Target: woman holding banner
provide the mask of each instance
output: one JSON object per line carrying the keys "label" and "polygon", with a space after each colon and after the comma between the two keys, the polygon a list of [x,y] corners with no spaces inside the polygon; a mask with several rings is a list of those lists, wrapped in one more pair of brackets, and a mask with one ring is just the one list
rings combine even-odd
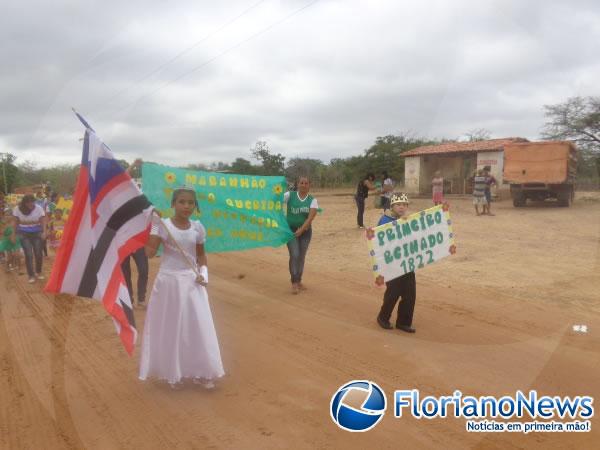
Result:
{"label": "woman holding banner", "polygon": [[307,289],[302,283],[302,278],[305,260],[306,255],[312,235],[312,229],[311,225],[317,213],[318,207],[318,203],[316,199],[309,194],[310,184],[308,177],[302,175],[297,182],[297,191],[289,191],[284,194],[284,202],[287,203],[287,221],[290,228],[294,234],[294,238],[287,243],[289,254],[289,268],[292,286],[292,294],[296,295],[301,291]]}

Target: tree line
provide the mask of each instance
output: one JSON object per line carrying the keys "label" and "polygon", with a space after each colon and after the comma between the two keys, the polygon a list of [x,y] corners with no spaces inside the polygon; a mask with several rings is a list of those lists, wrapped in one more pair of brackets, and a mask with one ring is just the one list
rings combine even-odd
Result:
{"label": "tree line", "polygon": [[[428,139],[408,132],[378,137],[371,146],[358,155],[342,158],[334,158],[327,162],[313,158],[293,157],[288,159],[280,153],[273,151],[265,141],[258,141],[249,151],[248,158],[238,157],[231,163],[219,162],[206,165],[201,163],[187,165],[187,169],[236,173],[250,175],[284,175],[291,183],[301,175],[309,176],[314,187],[331,188],[354,185],[370,171],[378,176],[385,170],[396,180],[402,183],[404,178],[404,159],[402,153],[421,146],[457,141],[457,139]],[[574,142],[579,150],[578,177],[581,181],[598,183],[600,179],[600,97],[572,97],[562,103],[544,106],[546,120],[540,137],[550,140],[569,140]],[[63,164],[47,168],[37,168],[34,163],[27,161],[19,163],[15,155],[8,153],[0,153],[0,192],[10,192],[16,187],[49,183],[54,191],[61,193],[70,193],[74,188],[80,165]],[[461,140],[472,141],[490,139],[491,132],[484,129],[475,129],[464,134]],[[120,160],[125,169],[130,163]]]}

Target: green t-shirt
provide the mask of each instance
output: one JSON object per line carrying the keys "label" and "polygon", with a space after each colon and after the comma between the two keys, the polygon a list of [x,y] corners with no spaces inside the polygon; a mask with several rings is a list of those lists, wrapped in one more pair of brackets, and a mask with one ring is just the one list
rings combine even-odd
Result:
{"label": "green t-shirt", "polygon": [[300,200],[298,193],[295,191],[289,192],[289,198],[287,204],[287,222],[291,229],[294,230],[302,226],[308,217],[310,210],[311,203],[313,202],[313,198],[309,193],[304,200]]}

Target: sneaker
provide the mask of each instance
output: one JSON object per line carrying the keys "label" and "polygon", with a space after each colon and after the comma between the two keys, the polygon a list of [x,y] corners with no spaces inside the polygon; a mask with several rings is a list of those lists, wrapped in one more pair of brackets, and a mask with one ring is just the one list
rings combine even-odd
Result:
{"label": "sneaker", "polygon": [[393,327],[389,321],[385,321],[379,317],[377,317],[377,322],[382,328],[387,329],[393,329]]}
{"label": "sneaker", "polygon": [[41,274],[37,274],[37,279],[39,280],[43,280],[45,279],[44,275],[40,273]]}
{"label": "sneaker", "polygon": [[35,283],[36,280],[35,277],[29,277],[28,282],[29,283],[31,283],[29,284]]}
{"label": "sneaker", "polygon": [[416,331],[416,329],[411,326],[405,325],[396,325],[396,328],[405,332],[410,333],[415,333]]}

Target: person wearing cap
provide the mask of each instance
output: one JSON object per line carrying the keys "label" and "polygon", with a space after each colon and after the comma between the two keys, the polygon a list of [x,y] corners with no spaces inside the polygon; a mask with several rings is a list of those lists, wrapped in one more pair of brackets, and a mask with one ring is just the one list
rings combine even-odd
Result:
{"label": "person wearing cap", "polygon": [[[396,328],[408,333],[414,333],[416,330],[412,326],[413,315],[416,298],[416,280],[414,271],[386,282],[386,290],[384,294],[383,301],[380,311],[377,317],[377,321],[380,326],[385,329],[393,329],[390,318],[396,304],[401,297],[402,299],[398,305],[396,324]],[[378,223],[378,226],[397,220],[405,216],[408,210],[409,199],[406,193],[394,193],[390,200],[391,208],[385,211]]]}

